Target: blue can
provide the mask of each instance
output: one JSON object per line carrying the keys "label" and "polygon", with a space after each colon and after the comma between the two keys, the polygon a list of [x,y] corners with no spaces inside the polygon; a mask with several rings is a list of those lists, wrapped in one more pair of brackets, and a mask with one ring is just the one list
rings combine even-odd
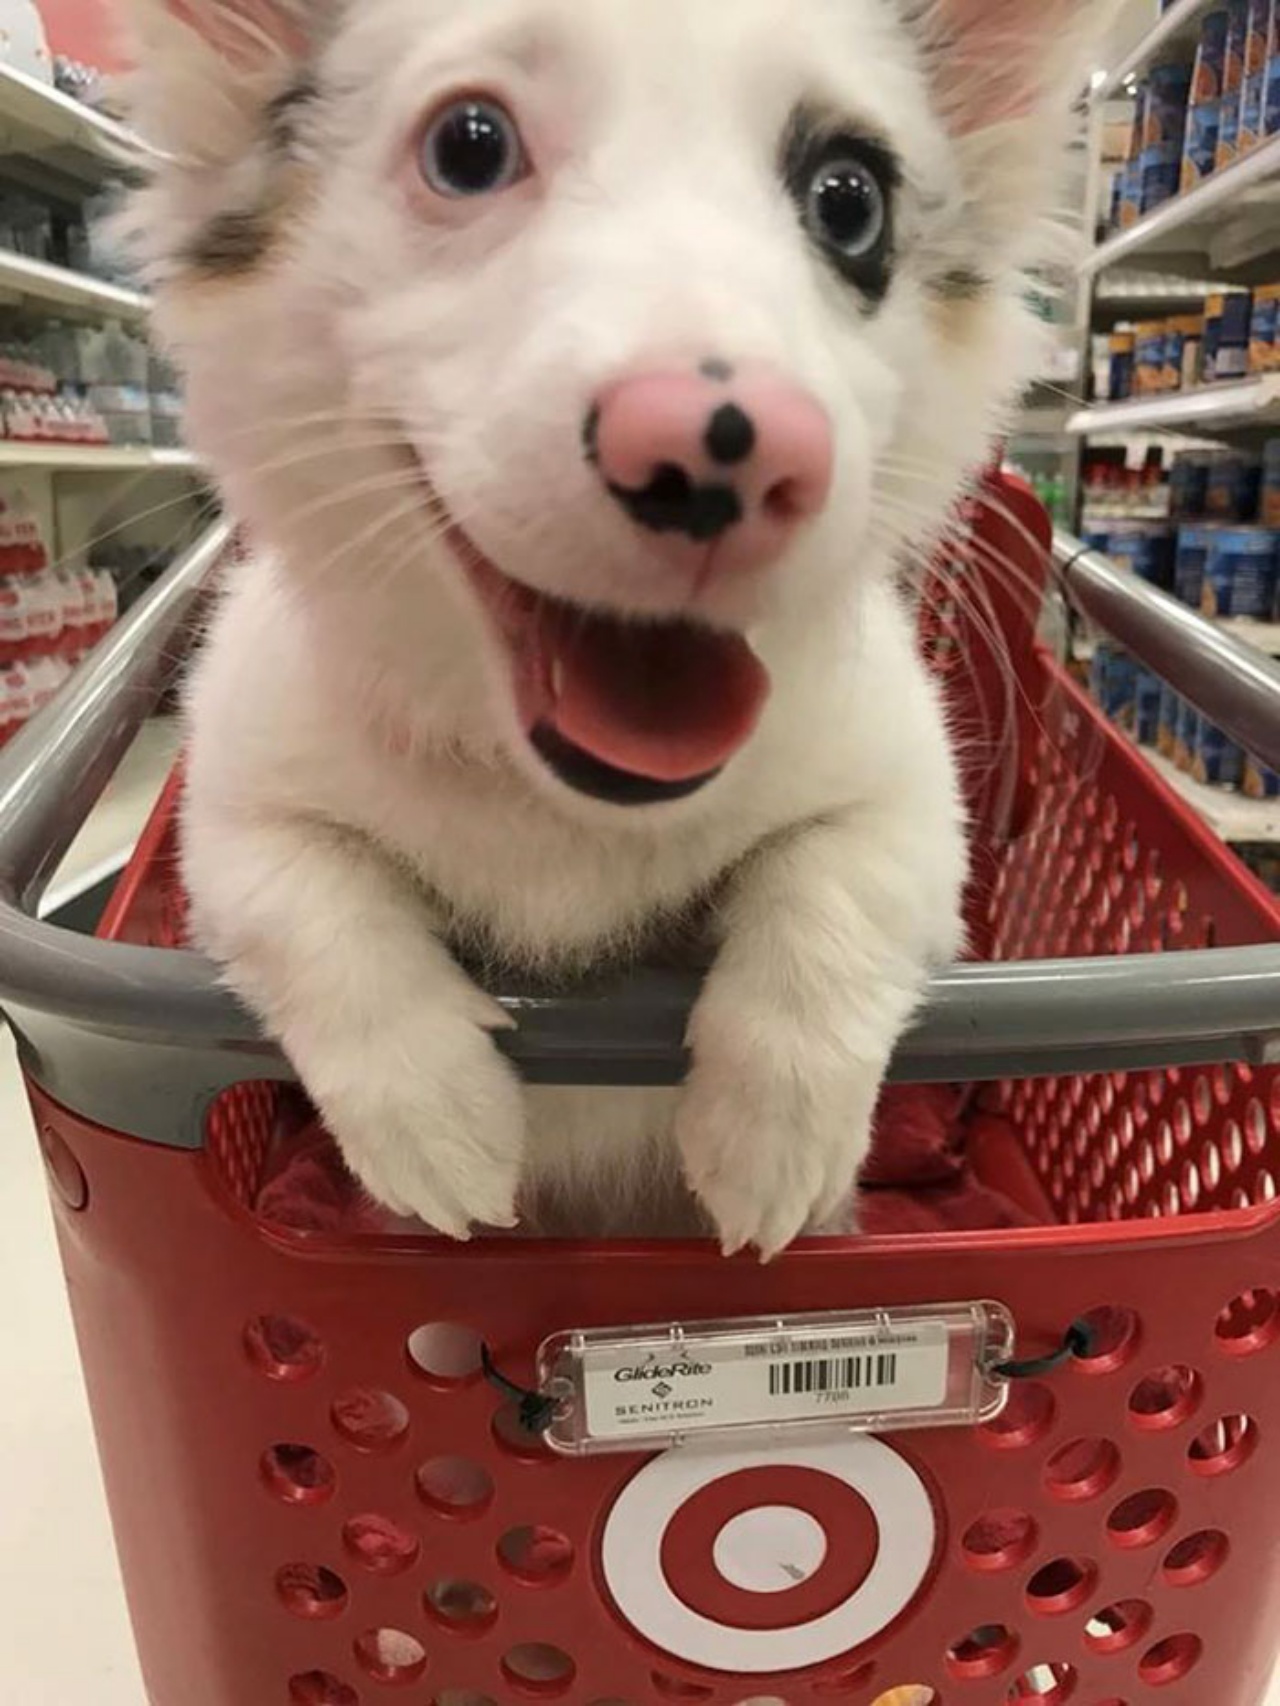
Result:
{"label": "blue can", "polygon": [[1186,141],[1180,169],[1180,190],[1185,192],[1195,188],[1215,172],[1221,128],[1222,100],[1221,96],[1189,109],[1187,117]]}
{"label": "blue can", "polygon": [[1172,530],[1164,524],[1131,522],[1117,525],[1110,534],[1107,551],[1113,561],[1142,580],[1166,590],[1171,588],[1173,579]]}
{"label": "blue can", "polygon": [[1244,777],[1245,756],[1242,750],[1222,731],[1200,717],[1191,769],[1196,780],[1205,785],[1227,788],[1239,787]]}
{"label": "blue can", "polygon": [[1273,438],[1267,442],[1264,454],[1262,484],[1259,509],[1260,518],[1263,524],[1274,529],[1280,529],[1280,438]]}
{"label": "blue can", "polygon": [[1199,712],[1187,701],[1180,701],[1173,759],[1177,767],[1187,772],[1192,770],[1198,750],[1201,719]]}
{"label": "blue can", "polygon": [[1133,731],[1139,743],[1148,746],[1156,746],[1159,740],[1161,723],[1161,707],[1164,684],[1160,678],[1149,670],[1137,668],[1134,692]]}
{"label": "blue can", "polygon": [[1222,528],[1217,535],[1207,560],[1201,602],[1202,613],[1210,617],[1232,617],[1268,620],[1273,612],[1276,588],[1278,535],[1274,530],[1258,527]]}
{"label": "blue can", "polygon": [[1182,181],[1183,152],[1176,143],[1161,143],[1145,149],[1139,162],[1140,178],[1140,212],[1145,215],[1165,204],[1179,193]]}
{"label": "blue can", "polygon": [[1245,759],[1242,784],[1243,791],[1250,798],[1261,800],[1280,798],[1280,774],[1252,755],[1245,754]]}
{"label": "blue can", "polygon": [[1210,464],[1210,454],[1206,452],[1182,452],[1174,458],[1170,473],[1170,512],[1173,520],[1194,520],[1202,518],[1206,513]]}
{"label": "blue can", "polygon": [[1198,525],[1180,528],[1178,536],[1174,587],[1175,597],[1195,609],[1201,606],[1208,560],[1220,529],[1214,526]]}
{"label": "blue can", "polygon": [[1191,67],[1185,64],[1169,63],[1153,67],[1139,93],[1137,102],[1141,124],[1141,148],[1172,144],[1180,150],[1185,137],[1186,117],[1191,88]]}
{"label": "blue can", "polygon": [[1121,722],[1131,715],[1135,697],[1137,669],[1133,659],[1125,652],[1110,642],[1101,642],[1096,648],[1091,668],[1091,686],[1094,697],[1106,717],[1114,722]]}
{"label": "blue can", "polygon": [[1235,291],[1225,296],[1214,367],[1214,380],[1221,382],[1239,381],[1246,377],[1249,367],[1253,303],[1252,294],[1247,291]]}
{"label": "blue can", "polygon": [[1159,708],[1157,748],[1167,758],[1174,759],[1178,739],[1182,703],[1175,689],[1167,683],[1162,683]]}
{"label": "blue can", "polygon": [[1210,453],[1206,498],[1206,512],[1215,521],[1238,524],[1252,523],[1257,518],[1262,476],[1261,462],[1256,456],[1239,452]]}

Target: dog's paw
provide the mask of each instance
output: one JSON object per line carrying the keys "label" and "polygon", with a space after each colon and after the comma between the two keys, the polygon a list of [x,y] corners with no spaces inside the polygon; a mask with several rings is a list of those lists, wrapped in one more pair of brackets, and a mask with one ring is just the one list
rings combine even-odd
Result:
{"label": "dog's paw", "polygon": [[399,1216],[418,1219],[454,1239],[467,1240],[475,1227],[513,1228],[524,1152],[524,1102],[517,1074],[499,1054],[489,1033],[467,1018],[434,1009],[417,1015],[416,1023],[395,1025],[370,1048],[367,1042],[353,1049],[343,1076],[330,1069],[316,1097],[347,1164],[373,1199]]}
{"label": "dog's paw", "polygon": [[806,1231],[853,1229],[855,1179],[868,1150],[880,1073],[853,1063],[833,1069],[830,1057],[799,1047],[754,1049],[728,1031],[695,1046],[694,1066],[676,1114],[676,1135],[689,1185],[712,1220],[727,1256],[753,1245],[765,1261],[772,1260]]}

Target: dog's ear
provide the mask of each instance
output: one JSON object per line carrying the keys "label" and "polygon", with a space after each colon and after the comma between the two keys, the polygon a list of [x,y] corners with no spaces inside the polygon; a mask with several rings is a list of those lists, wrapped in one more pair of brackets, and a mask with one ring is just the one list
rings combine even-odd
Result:
{"label": "dog's ear", "polygon": [[1091,66],[1091,50],[1096,50],[1117,7],[1117,0],[908,0],[922,29],[943,108],[952,126],[960,135],[1029,116],[1048,105],[1059,109],[1079,92]]}
{"label": "dog's ear", "polygon": [[179,159],[213,164],[227,163],[243,155],[261,131],[264,111],[296,84],[320,44],[332,0],[117,0],[125,36],[125,54],[134,69],[125,89],[134,125],[154,147]]}
{"label": "dog's ear", "polygon": [[178,26],[228,66],[243,73],[261,71],[306,53],[310,7],[301,0],[129,0],[127,7],[144,41],[155,42],[163,39],[165,21]]}

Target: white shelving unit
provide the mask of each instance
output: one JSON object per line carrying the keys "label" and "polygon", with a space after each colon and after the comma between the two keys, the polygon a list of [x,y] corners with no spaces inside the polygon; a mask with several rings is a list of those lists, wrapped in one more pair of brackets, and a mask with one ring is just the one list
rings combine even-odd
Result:
{"label": "white shelving unit", "polygon": [[[1280,280],[1280,137],[1276,135],[1239,161],[1097,244],[1081,261],[1081,323],[1097,328],[1195,310],[1215,288]],[[1272,428],[1280,435],[1280,373],[1175,393],[1093,404],[1070,411],[1064,430],[1079,442],[1132,445],[1136,461],[1146,455],[1143,440],[1173,439],[1190,445],[1257,441]],[[1128,32],[1112,66],[1093,80],[1091,208],[1103,205],[1103,145],[1109,128],[1114,136],[1118,116],[1114,103],[1132,92],[1147,69],[1174,58],[1192,59],[1205,18],[1222,0],[1181,0],[1160,13],[1157,0],[1132,0],[1127,16]],[[1280,801],[1254,802],[1232,791],[1200,785],[1157,753],[1142,749],[1153,766],[1206,823],[1229,842],[1280,843]],[[1228,619],[1223,629],[1270,656],[1280,656],[1280,624]],[[1143,517],[1086,513],[1085,525],[1101,527]]]}
{"label": "white shelving unit", "polygon": [[52,472],[101,473],[196,472],[200,465],[194,454],[186,449],[160,449],[142,446],[30,443],[0,440],[0,471],[25,469],[44,470]]}
{"label": "white shelving unit", "polygon": [[1248,380],[1240,383],[1208,386],[1194,390],[1095,405],[1076,411],[1068,418],[1065,431],[1082,438],[1118,433],[1185,432],[1212,438],[1215,434],[1274,425],[1280,430],[1280,374]]}
{"label": "white shelving unit", "polygon": [[112,165],[137,158],[144,150],[138,138],[112,119],[16,69],[0,62],[0,155],[34,155],[66,175],[90,184],[98,182]]}
{"label": "white shelving unit", "polygon": [[146,321],[151,311],[150,299],[142,293],[8,251],[0,250],[0,304],[49,309],[63,317],[74,316],[98,320],[113,318],[137,323]]}

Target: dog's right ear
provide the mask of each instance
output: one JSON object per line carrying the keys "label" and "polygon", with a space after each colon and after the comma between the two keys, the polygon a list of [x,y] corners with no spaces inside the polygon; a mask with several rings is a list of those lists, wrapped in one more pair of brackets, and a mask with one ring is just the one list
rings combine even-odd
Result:
{"label": "dog's right ear", "polygon": [[183,160],[225,165],[245,153],[261,129],[263,111],[298,82],[319,42],[331,0],[116,0],[124,26],[126,59],[134,68],[127,87],[131,118],[142,135],[157,149]]}

